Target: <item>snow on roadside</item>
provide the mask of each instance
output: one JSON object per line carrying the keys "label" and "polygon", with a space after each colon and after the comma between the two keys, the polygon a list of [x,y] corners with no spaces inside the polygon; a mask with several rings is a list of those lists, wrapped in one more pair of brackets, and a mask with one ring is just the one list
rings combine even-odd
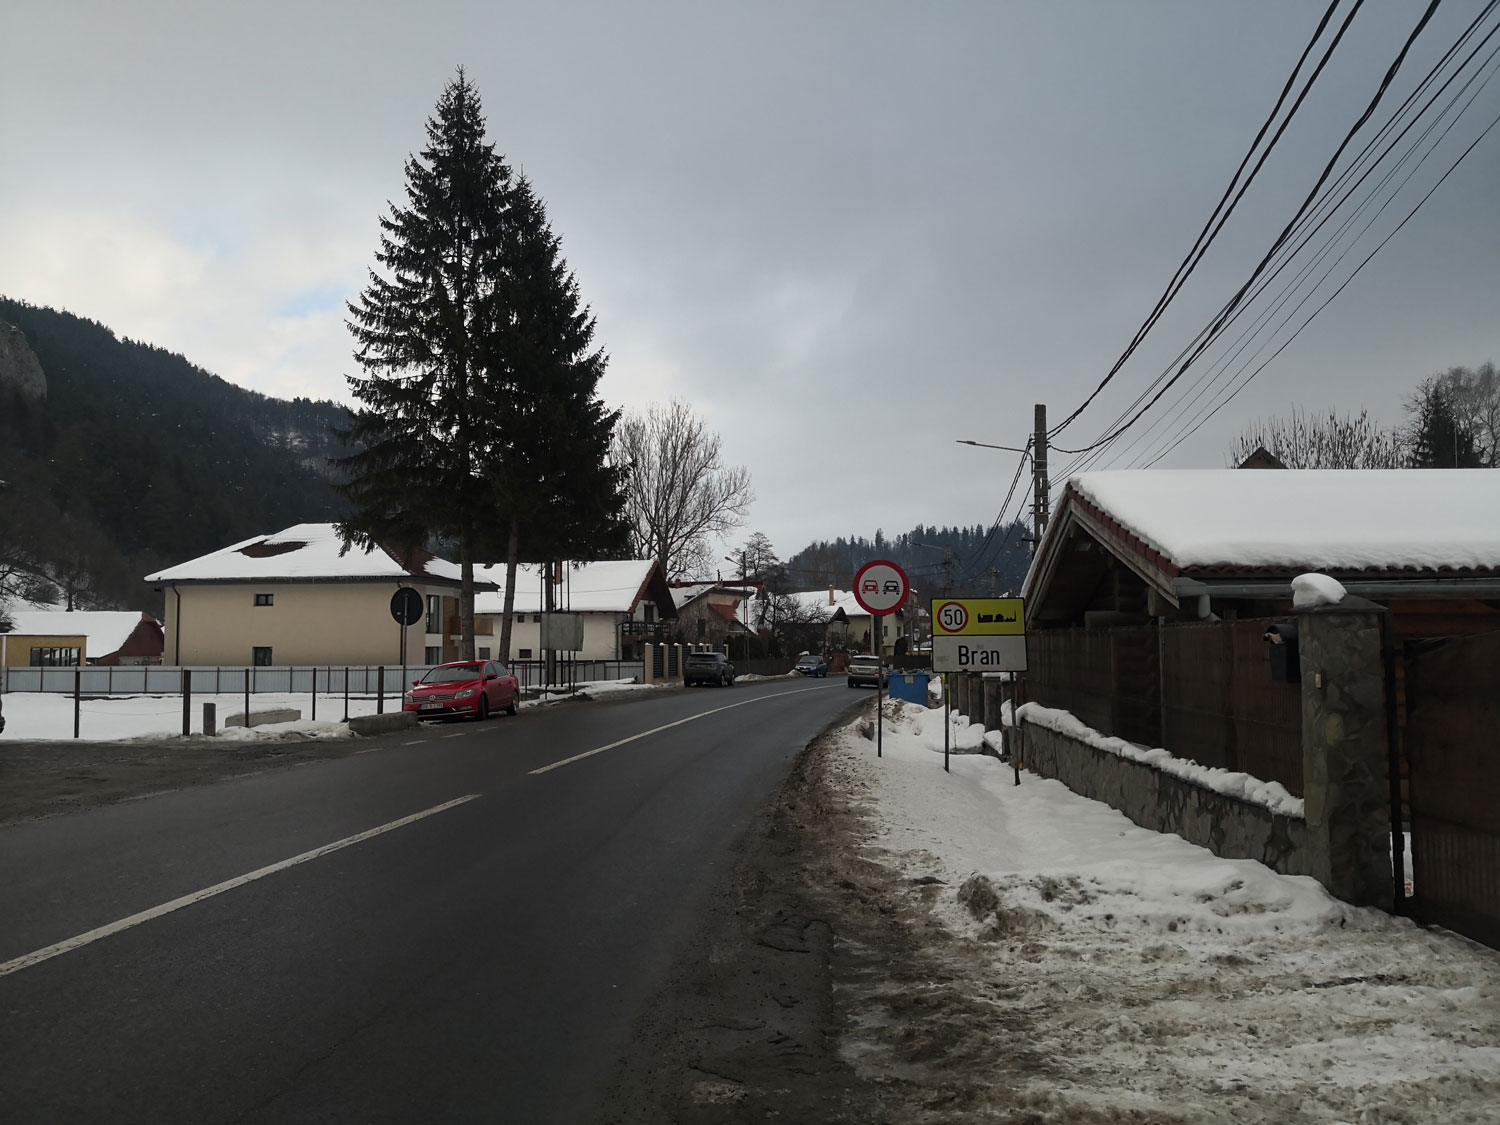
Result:
{"label": "snow on roadside", "polygon": [[[887,705],[882,758],[856,721],[836,739],[832,764],[870,811],[869,856],[911,878],[943,880],[931,907],[950,938],[928,952],[938,965],[927,1005],[936,1004],[951,973],[963,983],[946,1019],[994,1050],[992,1067],[979,1079],[985,1119],[1048,1122],[1094,1121],[1391,1122],[1490,1121],[1500,1100],[1500,955],[1448,934],[1337,901],[1312,879],[1282,876],[1253,861],[1223,859],[1178,837],[1141,829],[1115,810],[1023,770],[1019,787],[1010,767],[980,754],[958,754],[943,773],[943,712],[896,701]],[[851,1035],[850,1056],[867,1068],[881,1065],[880,1017],[875,1013]],[[891,996],[872,986],[862,998],[872,1012],[900,1010]],[[958,729],[964,743],[983,738],[966,722]]]}
{"label": "snow on roadside", "polygon": [[[182,734],[182,699],[180,695],[85,696],[80,703],[80,737],[85,740],[103,741],[146,737],[169,737]],[[230,734],[223,725],[228,716],[244,711],[244,693],[193,693],[189,711],[191,733],[202,735],[203,703],[214,703],[221,736],[233,739],[299,736],[336,737],[324,728],[338,727],[345,736],[343,696],[319,693],[317,726],[312,726],[310,693],[255,693],[250,696],[250,709],[254,711],[291,708],[301,711],[302,722],[309,724],[305,731],[288,731],[293,724],[278,724]],[[73,738],[73,698],[69,694],[8,692],[3,699],[6,729],[0,740],[63,740]],[[376,698],[350,697],[350,716],[376,714]],[[385,711],[393,710],[400,702],[389,696],[385,699]]]}
{"label": "snow on roadside", "polygon": [[[219,738],[231,741],[272,739],[349,737],[342,693],[317,695],[318,720],[313,721],[311,693],[253,693],[250,697],[251,712],[278,709],[299,709],[302,720],[244,728],[223,726],[226,718],[244,711],[244,693],[193,693],[189,711],[191,734],[202,735],[203,703],[215,703]],[[182,700],[180,695],[150,695],[85,696],[80,703],[80,739],[94,741],[174,737],[182,734]],[[73,736],[73,700],[71,694],[16,692],[2,696],[6,729],[0,740],[70,740]],[[644,685],[628,681],[580,681],[572,692],[565,688],[547,693],[539,700],[522,700],[521,707],[575,698],[584,699],[660,689],[671,685]],[[377,714],[377,700],[373,697],[351,696],[348,704],[350,717]],[[389,694],[384,701],[385,712],[399,708],[399,699]]]}

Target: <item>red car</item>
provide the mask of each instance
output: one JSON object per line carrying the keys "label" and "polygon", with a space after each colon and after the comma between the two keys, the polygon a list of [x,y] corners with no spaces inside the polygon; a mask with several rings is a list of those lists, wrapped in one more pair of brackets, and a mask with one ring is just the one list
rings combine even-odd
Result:
{"label": "red car", "polygon": [[492,661],[467,661],[441,665],[433,668],[404,695],[403,710],[417,713],[420,718],[445,718],[460,715],[472,715],[481,720],[499,709],[515,715],[518,706],[519,686],[517,678],[504,666]]}

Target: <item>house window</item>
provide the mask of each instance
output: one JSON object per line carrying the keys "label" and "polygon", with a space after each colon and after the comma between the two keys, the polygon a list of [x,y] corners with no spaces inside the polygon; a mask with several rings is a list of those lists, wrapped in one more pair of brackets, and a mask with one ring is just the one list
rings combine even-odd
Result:
{"label": "house window", "polygon": [[526,614],[517,614],[515,617],[515,623],[519,625],[520,624],[525,624],[526,620]]}
{"label": "house window", "polygon": [[519,659],[524,660],[528,660],[532,659],[533,654],[531,649],[523,648],[519,650]]}
{"label": "house window", "polygon": [[270,666],[273,664],[272,647],[268,646],[257,646],[253,648],[253,664],[259,667]]}
{"label": "house window", "polygon": [[442,633],[441,608],[441,597],[437,595],[427,595],[427,610],[425,628],[427,634],[438,634]]}
{"label": "house window", "polygon": [[533,623],[541,624],[542,619],[542,614],[537,614],[532,617]]}
{"label": "house window", "polygon": [[700,618],[697,622],[697,636],[701,638],[706,636],[707,628],[706,630],[707,623],[705,619]]}
{"label": "house window", "polygon": [[257,607],[268,607],[274,605],[274,595],[270,593],[258,593],[254,595],[254,605]]}
{"label": "house window", "polygon": [[436,666],[442,663],[442,651],[440,646],[425,646],[425,664]]}
{"label": "house window", "polygon": [[655,621],[655,615],[656,607],[651,604],[644,605],[644,621],[649,623]]}
{"label": "house window", "polygon": [[39,667],[76,666],[80,664],[80,648],[48,647],[32,647],[30,651],[30,666]]}
{"label": "house window", "polygon": [[489,660],[491,657],[491,649],[487,647],[482,647],[478,649],[478,658],[482,660]]}

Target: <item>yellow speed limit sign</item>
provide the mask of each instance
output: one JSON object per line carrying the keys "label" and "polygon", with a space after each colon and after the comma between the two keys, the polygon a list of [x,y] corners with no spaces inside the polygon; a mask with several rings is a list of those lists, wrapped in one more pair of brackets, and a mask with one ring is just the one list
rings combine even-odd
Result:
{"label": "yellow speed limit sign", "polygon": [[1000,636],[1021,635],[1025,632],[1023,598],[991,598],[987,599],[936,599],[932,603],[933,636]]}
{"label": "yellow speed limit sign", "polygon": [[1019,598],[957,599],[934,599],[931,604],[933,668],[939,672],[1026,671],[1024,603]]}

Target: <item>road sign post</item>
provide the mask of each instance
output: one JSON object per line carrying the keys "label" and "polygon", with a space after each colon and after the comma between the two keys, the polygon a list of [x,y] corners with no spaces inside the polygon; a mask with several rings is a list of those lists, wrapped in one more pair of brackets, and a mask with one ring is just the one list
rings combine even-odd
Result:
{"label": "road sign post", "polygon": [[[1019,598],[955,599],[934,599],[931,604],[933,669],[939,672],[1023,672],[1027,670],[1024,601]],[[1020,785],[1018,755],[1011,749],[1016,784]],[[1012,698],[1012,724],[1015,704]]]}
{"label": "road sign post", "polygon": [[390,605],[391,615],[400,627],[400,656],[402,668],[400,684],[401,696],[404,705],[405,695],[408,689],[407,678],[407,628],[419,621],[423,611],[423,601],[421,593],[414,588],[402,586],[394,592]]}
{"label": "road sign post", "polygon": [[877,680],[877,720],[876,727],[877,757],[883,756],[883,703],[885,680],[885,671],[880,632],[881,624],[877,619],[895,612],[906,603],[910,595],[910,581],[900,566],[886,560],[874,560],[864,565],[855,575],[854,596],[859,605],[872,615],[871,636],[872,654],[876,655],[878,663]]}

